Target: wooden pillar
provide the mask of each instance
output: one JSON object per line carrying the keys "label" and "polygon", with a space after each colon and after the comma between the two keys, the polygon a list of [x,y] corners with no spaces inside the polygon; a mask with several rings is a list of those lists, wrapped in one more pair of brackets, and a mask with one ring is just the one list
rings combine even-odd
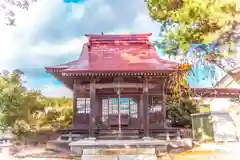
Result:
{"label": "wooden pillar", "polygon": [[149,106],[149,101],[148,86],[148,79],[145,77],[143,81],[143,109],[144,117],[143,115],[144,123],[144,137],[149,137],[149,114],[148,110]]}
{"label": "wooden pillar", "polygon": [[95,110],[96,104],[96,82],[94,78],[93,77],[90,81],[90,105],[89,120],[89,137],[94,137],[95,119],[96,119],[96,108]]}
{"label": "wooden pillar", "polygon": [[72,105],[73,109],[72,107],[73,111],[72,124],[72,128],[75,128],[76,126],[76,122],[77,124],[76,120],[77,108],[77,93],[76,88],[77,90],[76,86],[77,88],[76,83],[74,80],[73,89],[73,100],[72,98],[73,107]]}
{"label": "wooden pillar", "polygon": [[143,94],[140,94],[138,100],[138,120],[139,124],[138,124],[140,129],[143,129],[144,127],[144,118],[143,120],[144,114],[143,99]]}
{"label": "wooden pillar", "polygon": [[96,97],[96,101],[94,109],[95,107],[95,114],[96,112],[95,117],[96,117],[95,120],[95,126],[97,129],[100,123],[101,118],[100,103],[100,99],[97,95]]}
{"label": "wooden pillar", "polygon": [[100,119],[99,123],[101,124],[102,120],[102,97],[98,97],[99,104],[98,108],[99,106],[99,114],[98,112],[99,116],[99,121]]}

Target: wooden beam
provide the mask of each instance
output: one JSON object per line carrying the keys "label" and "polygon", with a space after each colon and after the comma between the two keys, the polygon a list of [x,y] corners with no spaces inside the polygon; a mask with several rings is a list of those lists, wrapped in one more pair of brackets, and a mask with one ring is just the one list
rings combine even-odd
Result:
{"label": "wooden beam", "polygon": [[[119,86],[121,88],[143,88],[143,84],[141,83],[128,83],[122,82],[124,83],[119,83],[113,82],[115,83],[96,83],[95,86],[96,89],[102,89],[115,88]],[[88,84],[79,84],[77,89],[80,90],[88,90],[90,89],[90,85]],[[158,84],[156,83],[149,83],[148,86],[149,89],[155,88],[161,85]]]}

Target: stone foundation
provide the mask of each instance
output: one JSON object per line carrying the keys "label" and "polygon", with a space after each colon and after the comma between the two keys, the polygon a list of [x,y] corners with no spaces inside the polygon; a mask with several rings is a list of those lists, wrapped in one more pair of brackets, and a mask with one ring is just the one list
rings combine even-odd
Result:
{"label": "stone foundation", "polygon": [[116,149],[83,149],[82,152],[81,160],[157,160],[157,158],[155,152],[155,148],[123,148],[118,148],[120,149],[114,148]]}
{"label": "stone foundation", "polygon": [[166,141],[159,140],[150,138],[144,138],[146,139],[132,140],[99,140],[87,139],[81,140],[74,142],[71,143],[70,146],[72,152],[81,156],[81,160],[135,160],[157,160],[157,156],[160,152],[164,152],[166,149],[167,144]]}

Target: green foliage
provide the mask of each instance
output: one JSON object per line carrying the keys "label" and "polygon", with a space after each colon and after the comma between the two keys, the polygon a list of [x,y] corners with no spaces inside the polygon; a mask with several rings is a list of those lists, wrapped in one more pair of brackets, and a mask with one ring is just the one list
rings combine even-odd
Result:
{"label": "green foliage", "polygon": [[[236,47],[235,42],[240,38],[235,35],[235,29],[239,26],[234,19],[236,7],[236,0],[207,0],[203,1],[199,0],[147,0],[147,5],[150,17],[161,24],[160,36],[164,39],[160,42],[156,43],[157,46],[163,48],[165,53],[170,56],[183,55],[190,49],[192,44],[202,44],[194,49],[197,53],[191,59],[192,64],[207,72],[205,73],[210,73],[211,79],[217,79],[217,72],[215,71],[216,67],[210,66],[207,64],[200,63],[200,66],[196,63],[203,62],[210,62],[221,68],[227,73],[236,65],[229,59],[225,59],[232,56],[236,51]],[[189,111],[186,107],[183,96],[192,97],[190,89],[186,83],[184,78],[187,75],[179,75],[178,73],[170,79],[173,83],[168,85],[172,88],[171,94],[173,99],[168,101],[171,110],[169,112],[172,118],[177,117],[174,120],[184,124],[184,123],[189,120]],[[194,76],[195,74],[193,68],[189,72]],[[191,103],[194,103],[193,99]]]}
{"label": "green foliage", "polygon": [[204,2],[200,0],[147,0],[147,3],[150,17],[154,20],[162,23],[161,29],[161,33],[164,38],[162,45],[168,54],[174,55],[178,54],[182,54],[189,50],[191,44],[196,43],[200,44],[212,42],[212,40],[219,39],[221,34],[231,29],[231,24],[235,10],[236,0],[227,0],[229,1],[221,0],[217,1],[209,0],[205,0]]}
{"label": "green foliage", "polygon": [[191,121],[191,115],[192,113],[196,113],[198,112],[197,103],[191,99],[189,98],[188,100],[187,98],[185,99],[177,100],[170,96],[167,100],[167,118],[171,120],[174,127],[178,127],[191,126],[192,122]]}
{"label": "green foliage", "polygon": [[168,84],[166,84],[170,90],[170,93],[166,100],[167,112],[167,118],[172,121],[171,122],[172,126],[176,127],[180,127],[191,126],[191,114],[199,112],[198,107],[198,102],[192,98],[192,94],[191,89],[188,84],[184,76],[188,73],[185,71],[183,71],[190,67],[188,66],[181,66],[183,67],[179,68],[179,72],[169,76],[170,77],[172,77],[168,80]]}
{"label": "green foliage", "polygon": [[45,112],[43,117],[42,115],[43,120],[42,121],[44,122],[42,128],[44,128],[49,131],[49,127],[52,130],[56,130],[70,127],[72,119],[72,99],[68,98],[46,98],[41,102],[43,103],[45,107]]}
{"label": "green foliage", "polygon": [[11,127],[16,136],[24,136],[35,133],[50,131],[54,131],[59,129],[68,127],[71,123],[72,111],[72,100],[67,98],[55,98],[50,99],[50,98],[43,97],[39,91],[29,90],[25,87],[22,78],[23,72],[17,70],[11,73],[7,71],[3,71],[0,77],[0,129],[4,130],[9,127]]}

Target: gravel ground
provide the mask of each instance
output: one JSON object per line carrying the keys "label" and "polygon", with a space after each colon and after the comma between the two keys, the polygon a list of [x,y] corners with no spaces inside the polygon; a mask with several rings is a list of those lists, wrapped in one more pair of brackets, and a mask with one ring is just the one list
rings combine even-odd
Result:
{"label": "gravel ground", "polygon": [[20,151],[16,154],[14,156],[16,160],[73,160],[77,159],[75,155],[74,155],[69,152],[59,152],[47,151],[45,150],[45,146],[37,147],[29,146],[31,147],[25,147],[20,149]]}
{"label": "gravel ground", "polygon": [[[191,151],[183,152],[179,151],[170,153],[163,153],[162,156],[157,160],[239,160],[240,154],[240,143],[226,143],[228,144],[216,145],[204,145],[200,147],[192,149]],[[25,148],[22,148],[20,152],[17,154],[17,160],[72,160],[81,159],[74,157],[71,153],[67,152],[55,152],[47,151],[46,152],[45,147],[29,147]],[[6,160],[5,159],[4,159],[0,158],[1,160]],[[6,159],[7,160],[11,160],[8,158],[8,159]]]}

